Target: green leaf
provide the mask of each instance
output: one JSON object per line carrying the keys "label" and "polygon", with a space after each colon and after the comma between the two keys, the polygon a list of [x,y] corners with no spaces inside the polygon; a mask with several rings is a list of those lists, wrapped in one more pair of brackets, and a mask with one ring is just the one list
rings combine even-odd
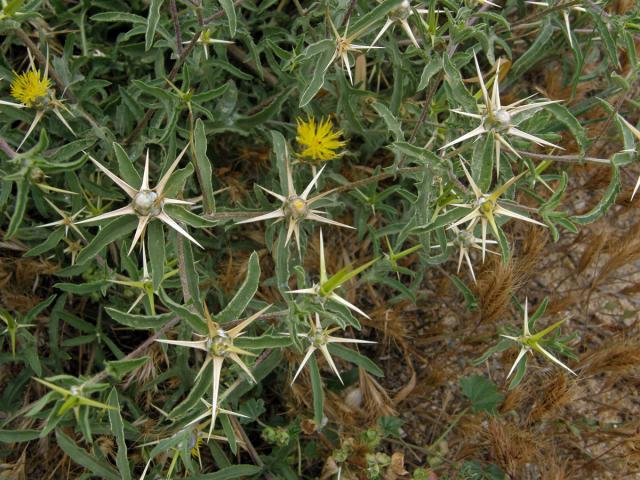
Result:
{"label": "green leaf", "polygon": [[123,325],[136,329],[160,328],[166,323],[170,321],[175,316],[172,312],[154,316],[148,315],[139,315],[122,312],[111,307],[106,307],[105,310],[113,320]]}
{"label": "green leaf", "polygon": [[40,431],[36,430],[6,430],[2,429],[0,432],[0,443],[8,444],[26,442],[38,439],[40,435]]}
{"label": "green leaf", "polygon": [[306,85],[300,97],[299,108],[303,108],[310,103],[323,86],[325,79],[325,75],[327,70],[333,61],[333,56],[335,49],[335,45],[324,43],[325,49],[315,60],[315,64],[313,72],[307,77],[310,81]]}
{"label": "green leaf", "polygon": [[378,424],[382,432],[384,437],[390,437],[401,438],[402,434],[401,428],[405,421],[397,417],[386,416],[382,416],[378,418]]}
{"label": "green leaf", "polygon": [[525,73],[545,56],[549,53],[548,44],[552,38],[554,30],[554,26],[550,21],[546,21],[536,39],[533,43],[513,64],[510,70],[509,75],[510,79],[513,80],[517,79]]}
{"label": "green leaf", "polygon": [[17,13],[21,9],[23,5],[25,0],[9,0],[1,11],[3,15],[7,16],[12,16]]}
{"label": "green leaf", "polygon": [[499,342],[495,345],[486,350],[481,356],[477,358],[470,361],[471,365],[477,366],[483,364],[489,357],[498,352],[502,352],[512,347],[513,346],[513,342],[505,338],[501,338]]}
{"label": "green leaf", "polygon": [[226,438],[227,438],[230,450],[235,456],[237,453],[237,443],[234,429],[233,428],[230,419],[228,415],[220,415],[220,421]]}
{"label": "green leaf", "polygon": [[606,191],[596,206],[590,211],[584,214],[571,217],[571,221],[583,225],[591,223],[604,215],[614,203],[621,187],[620,180],[619,167],[614,163],[611,164],[611,180]]}
{"label": "green leaf", "polygon": [[219,87],[197,94],[193,95],[191,98],[194,103],[208,102],[226,93],[232,83],[227,82]]}
{"label": "green leaf", "polygon": [[471,401],[474,412],[483,411],[493,415],[497,414],[497,409],[504,399],[504,395],[499,393],[495,384],[487,378],[479,375],[474,375],[469,377],[463,378],[460,382],[463,394]]}
{"label": "green leaf", "polygon": [[323,54],[327,50],[334,51],[336,45],[335,40],[331,39],[324,39],[317,42],[311,44],[306,47],[303,54],[304,58],[311,58],[317,55]]}
{"label": "green leaf", "polygon": [[347,33],[348,38],[355,39],[359,37],[375,24],[386,18],[387,15],[402,4],[404,0],[385,0],[374,8],[364,15],[357,17],[357,20],[351,24]]}
{"label": "green leaf", "polygon": [[314,414],[314,420],[318,429],[323,424],[324,412],[324,396],[322,380],[315,355],[311,355],[308,361],[308,366],[310,374],[311,380]]}
{"label": "green leaf", "polygon": [[116,438],[117,445],[118,449],[116,457],[116,464],[122,480],[132,480],[127,453],[128,451],[124,434],[124,425],[122,417],[120,413],[120,406],[117,391],[115,387],[113,387],[108,398],[107,403],[114,408],[108,411],[108,413],[111,430]]}
{"label": "green leaf", "polygon": [[[549,111],[555,116],[557,120],[563,123],[571,132],[573,134],[580,149],[580,154],[584,156],[585,149],[587,145],[587,138],[585,129],[571,112],[564,105],[558,104],[549,104],[544,108]],[[554,130],[555,133],[558,130]]]}
{"label": "green leaf", "polygon": [[125,12],[103,12],[91,16],[91,20],[94,22],[113,23],[131,23],[140,25],[144,25],[148,22],[143,16],[137,15]]}
{"label": "green leaf", "polygon": [[404,140],[404,135],[401,124],[395,117],[391,111],[383,103],[375,102],[371,105],[384,121],[389,131],[393,133],[395,141],[400,142]]}
{"label": "green leaf", "polygon": [[183,401],[173,408],[169,415],[170,418],[178,418],[192,412],[197,403],[201,405],[201,399],[205,397],[205,392],[209,391],[212,380],[212,373],[213,369],[211,361],[204,370],[193,386],[189,390],[187,396]]}
{"label": "green leaf", "polygon": [[164,0],[151,0],[145,35],[145,51],[148,51],[152,47],[157,27],[159,22],[160,16],[160,9]]}
{"label": "green leaf", "polygon": [[176,97],[168,91],[162,88],[140,80],[133,80],[132,83],[134,85],[143,92],[153,97],[158,100],[167,108],[173,103]]}
{"label": "green leaf", "polygon": [[345,267],[332,276],[325,282],[321,286],[321,293],[324,295],[329,295],[334,290],[367,269],[379,260],[381,257],[377,257],[354,269],[349,266]]}
{"label": "green leaf", "polygon": [[55,433],[57,446],[61,448],[70,458],[73,462],[86,468],[94,474],[105,480],[122,480],[121,475],[107,463],[100,460],[93,455],[77,445],[72,439],[67,436],[60,430],[56,429]]}
{"label": "green leaf", "polygon": [[197,228],[207,228],[216,226],[216,220],[210,220],[199,215],[178,205],[166,205],[163,210],[175,220],[186,223],[188,225]]}
{"label": "green leaf", "polygon": [[462,293],[465,300],[465,307],[470,310],[475,310],[478,306],[478,302],[472,291],[470,290],[462,280],[455,275],[451,275],[450,277],[452,281],[458,290]]}
{"label": "green leaf", "polygon": [[17,194],[15,200],[15,207],[8,227],[5,234],[5,238],[8,239],[12,238],[16,233],[23,220],[27,204],[27,199],[30,186],[26,179],[23,179],[17,182]]}
{"label": "green leaf", "polygon": [[279,132],[274,130],[271,133],[273,147],[275,154],[276,167],[280,181],[281,192],[288,192],[287,181],[287,172],[288,150],[286,141],[283,135]]}
{"label": "green leaf", "polygon": [[205,128],[204,124],[200,118],[196,122],[194,134],[194,145],[197,177],[202,191],[204,211],[207,214],[213,213],[215,209],[215,203],[212,179],[212,167],[207,155],[207,142]]}
{"label": "green leaf", "polygon": [[86,295],[100,290],[103,286],[107,285],[107,281],[100,280],[99,281],[83,283],[82,284],[74,283],[68,283],[64,282],[55,284],[54,287],[65,292],[73,293],[79,295]]}
{"label": "green leaf", "polygon": [[45,242],[43,242],[24,253],[24,257],[38,256],[56,247],[61,240],[64,236],[64,228],[59,228],[46,237]]}
{"label": "green leaf", "polygon": [[[439,164],[442,160],[431,151],[421,147],[410,144],[406,142],[394,142],[389,148],[400,153],[416,160],[420,163],[425,165],[432,164]],[[425,169],[425,174],[429,172]]]}
{"label": "green leaf", "polygon": [[165,260],[165,238],[164,231],[161,221],[150,222],[148,226],[147,241],[147,254],[149,258],[151,266],[151,276],[153,285],[153,289],[156,293],[160,287],[164,276]]}
{"label": "green leaf", "polygon": [[511,253],[510,244],[503,230],[500,225],[497,225],[498,236],[496,239],[500,247],[502,260],[504,264],[507,264],[510,258]]}
{"label": "green leaf", "polygon": [[418,86],[416,90],[418,91],[422,90],[427,87],[432,77],[436,74],[443,68],[443,64],[440,58],[430,59],[426,64],[421,74],[421,77]]}
{"label": "green leaf", "polygon": [[330,353],[334,354],[362,368],[372,375],[379,377],[384,377],[384,373],[381,368],[376,365],[372,360],[353,349],[347,347],[339,344],[331,343],[328,346]]}
{"label": "green leaf", "polygon": [[99,232],[90,242],[78,255],[76,259],[76,265],[83,265],[98,256],[101,250],[111,243],[122,238],[135,229],[138,223],[137,217],[132,215],[126,215],[115,219],[102,228]]}
{"label": "green leaf", "polygon": [[517,366],[514,374],[510,383],[507,389],[512,390],[518,386],[521,382],[525,375],[527,370],[528,357],[525,355],[519,362]]}
{"label": "green leaf", "polygon": [[[595,24],[610,60],[614,67],[621,68],[618,56],[618,49],[614,40],[609,30],[608,26],[601,17],[601,12],[591,12],[591,17]],[[592,4],[590,8],[594,8]],[[598,7],[599,10],[602,7]]]}
{"label": "green leaf", "polygon": [[483,141],[476,142],[473,152],[471,167],[471,174],[481,191],[484,192],[488,191],[491,185],[493,172],[495,149],[494,144],[495,140],[493,135],[486,135]]}
{"label": "green leaf", "polygon": [[232,38],[235,37],[237,25],[237,21],[234,2],[231,0],[219,0],[227,18],[229,27],[230,35]]}
{"label": "green leaf", "polygon": [[206,323],[204,319],[186,307],[173,302],[161,288],[159,293],[160,298],[163,304],[173,311],[173,313],[179,317],[187,321],[191,327],[198,333],[205,336],[208,332]]}
{"label": "green leaf", "polygon": [[234,320],[239,319],[245,309],[253,297],[258,288],[260,277],[260,267],[258,254],[254,251],[250,257],[248,264],[247,274],[244,281],[233,298],[221,312],[215,317],[217,322],[223,325]]}
{"label": "green leaf", "polygon": [[235,340],[233,344],[240,348],[250,350],[258,350],[289,347],[292,342],[290,338],[286,336],[267,335],[263,335],[259,337],[241,337]]}
{"label": "green leaf", "polygon": [[175,198],[176,195],[184,190],[184,185],[189,178],[193,174],[194,170],[193,164],[189,163],[184,168],[176,170],[171,176],[167,182],[163,193],[166,197],[171,198]]}
{"label": "green leaf", "polygon": [[185,296],[185,302],[191,301],[197,312],[204,318],[204,311],[201,300],[199,284],[199,276],[196,267],[191,242],[178,234],[176,238],[178,255],[183,257],[184,272],[180,272],[186,276],[186,282],[187,292],[183,292]]}
{"label": "green leaf", "polygon": [[463,106],[465,110],[473,112],[477,109],[476,102],[474,98],[468,92],[464,85],[460,71],[451,60],[448,55],[444,55],[443,60],[443,67],[445,74],[445,79],[446,83],[449,87],[450,97],[456,103]]}
{"label": "green leaf", "polygon": [[149,361],[150,357],[145,356],[135,358],[111,361],[106,361],[106,370],[109,375],[118,380],[122,380],[125,375],[135,370]]}
{"label": "green leaf", "polygon": [[56,160],[54,161],[48,162],[48,165],[54,166],[68,162],[71,158],[89,148],[96,143],[96,138],[88,138],[86,139],[82,139],[67,143],[56,150],[51,156],[51,160]]}

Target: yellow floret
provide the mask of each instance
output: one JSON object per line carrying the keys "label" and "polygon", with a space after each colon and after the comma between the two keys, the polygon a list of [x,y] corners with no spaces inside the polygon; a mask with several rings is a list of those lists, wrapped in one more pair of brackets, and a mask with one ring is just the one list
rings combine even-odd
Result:
{"label": "yellow floret", "polygon": [[332,160],[340,155],[335,151],[345,146],[346,142],[339,139],[343,132],[333,130],[333,124],[329,118],[316,125],[315,119],[312,116],[306,123],[300,119],[297,120],[297,142],[304,148],[300,154],[304,158],[315,161],[325,161]]}
{"label": "yellow floret", "polygon": [[43,98],[47,96],[50,85],[50,80],[41,76],[39,70],[30,70],[21,74],[17,74],[11,84],[11,95],[20,102],[27,107],[32,107],[38,104]]}

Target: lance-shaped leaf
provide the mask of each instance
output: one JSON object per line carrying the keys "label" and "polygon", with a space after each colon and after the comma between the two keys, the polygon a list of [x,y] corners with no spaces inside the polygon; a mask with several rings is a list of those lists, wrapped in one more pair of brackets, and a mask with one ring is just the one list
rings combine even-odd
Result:
{"label": "lance-shaped leaf", "polygon": [[249,258],[247,273],[244,281],[233,298],[226,306],[216,317],[216,321],[223,325],[231,321],[239,318],[255,294],[259,285],[260,273],[261,274],[258,254],[254,251]]}

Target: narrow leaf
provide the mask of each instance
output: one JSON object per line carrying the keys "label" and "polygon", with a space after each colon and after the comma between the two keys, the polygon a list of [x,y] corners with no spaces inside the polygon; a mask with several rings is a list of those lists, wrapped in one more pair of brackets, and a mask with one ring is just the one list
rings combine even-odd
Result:
{"label": "narrow leaf", "polygon": [[330,353],[334,354],[364,369],[369,373],[378,377],[384,377],[384,373],[381,368],[376,365],[372,360],[353,349],[340,344],[330,343],[328,346]]}
{"label": "narrow leaf", "polygon": [[221,312],[216,317],[216,321],[223,325],[233,320],[238,319],[247,306],[257,290],[259,284],[260,274],[260,269],[259,258],[256,252],[253,252],[250,257],[248,267],[247,274],[244,281],[233,298]]}
{"label": "narrow leaf", "polygon": [[76,261],[76,265],[83,265],[97,256],[108,244],[121,239],[136,228],[139,219],[132,215],[126,215],[115,219],[102,228],[99,232],[83,250],[78,255]]}
{"label": "narrow leaf", "polygon": [[108,464],[96,458],[96,456],[79,447],[74,441],[60,430],[55,430],[57,446],[61,448],[69,457],[73,462],[86,468],[97,476],[106,480],[121,480],[122,478],[120,474]]}
{"label": "narrow leaf", "polygon": [[200,118],[196,122],[194,134],[194,143],[196,170],[197,176],[202,190],[204,211],[207,214],[213,213],[215,209],[215,202],[212,181],[212,167],[207,155],[207,142],[204,124]]}
{"label": "narrow leaf", "polygon": [[309,359],[308,363],[311,380],[314,414],[314,420],[318,429],[322,425],[324,416],[324,396],[322,380],[315,355],[312,355]]}
{"label": "narrow leaf", "polygon": [[227,18],[231,37],[235,37],[237,25],[237,19],[236,15],[234,2],[231,0],[219,0]]}
{"label": "narrow leaf", "polygon": [[163,0],[151,0],[145,35],[145,51],[149,51],[153,43],[157,27],[159,22],[160,16],[160,10]]}
{"label": "narrow leaf", "polygon": [[147,229],[147,253],[151,266],[151,275],[153,286],[153,290],[157,292],[163,279],[165,264],[165,239],[164,230],[161,222],[156,221],[150,223]]}
{"label": "narrow leaf", "polygon": [[114,387],[111,391],[107,401],[107,403],[114,408],[108,412],[111,430],[116,438],[116,441],[118,449],[116,459],[116,464],[120,473],[122,480],[132,480],[127,453],[128,452],[124,434],[124,423],[120,411],[120,406],[116,388]]}

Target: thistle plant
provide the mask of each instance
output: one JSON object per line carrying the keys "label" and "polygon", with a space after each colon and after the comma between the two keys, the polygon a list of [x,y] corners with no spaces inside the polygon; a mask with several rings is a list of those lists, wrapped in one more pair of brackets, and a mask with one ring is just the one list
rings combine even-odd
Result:
{"label": "thistle plant", "polygon": [[[595,2],[551,2],[542,8],[492,0],[161,1],[97,2],[0,0],[0,255],[0,442],[0,478],[92,478],[110,480],[193,478],[265,480],[327,478],[545,478],[558,474],[628,478],[632,445],[600,430],[634,431],[629,399],[638,344],[635,333],[638,174],[638,13],[628,0],[601,9]],[[588,322],[572,334],[553,319],[539,327],[546,302],[514,323],[505,313],[523,290],[533,299],[550,295],[562,313]],[[568,402],[577,385],[571,369],[590,381],[577,380],[587,402]],[[579,370],[570,361],[574,345],[581,355]],[[604,417],[590,404],[608,406]]]}
{"label": "thistle plant", "polygon": [[341,382],[344,383],[337,368],[329,350],[329,344],[336,344],[352,343],[363,344],[372,344],[377,342],[367,340],[347,338],[336,337],[331,334],[338,330],[340,327],[326,328],[322,326],[319,313],[315,313],[315,321],[310,321],[310,329],[308,333],[297,333],[298,337],[304,338],[310,343],[300,364],[291,382],[292,385],[312,355],[315,351],[319,350],[332,370]]}
{"label": "thistle plant", "polygon": [[[82,393],[85,389],[83,384],[72,385],[68,388],[61,387],[49,381],[37,378],[34,378],[35,381],[45,386],[54,392],[60,394],[62,397],[63,402],[56,414],[62,416],[67,410],[73,410],[76,415],[79,415],[79,409],[82,407],[91,407],[101,409],[114,409],[111,406],[91,399]],[[94,385],[91,389],[101,388],[101,385]],[[66,380],[72,380],[72,377],[65,377]]]}
{"label": "thistle plant", "polygon": [[500,170],[500,160],[501,148],[505,147],[517,157],[522,157],[508,141],[506,135],[510,135],[540,145],[563,149],[559,146],[521,130],[517,126],[516,116],[525,112],[538,109],[547,105],[559,103],[555,100],[547,100],[523,105],[530,97],[515,102],[504,107],[501,102],[499,87],[500,63],[498,62],[491,95],[489,94],[482,75],[475,52],[474,53],[474,60],[484,103],[480,113],[467,112],[459,109],[452,109],[451,112],[481,121],[479,126],[442,146],[441,150],[473,138],[487,134],[492,135],[494,139],[496,171],[499,176]]}
{"label": "thistle plant", "polygon": [[29,192],[35,189],[43,193],[40,198],[56,193],[67,195],[76,195],[77,192],[62,188],[51,183],[52,176],[56,176],[68,169],[75,169],[82,165],[87,159],[82,157],[73,159],[77,152],[75,148],[68,148],[62,156],[59,147],[48,151],[57,153],[55,162],[49,160],[45,155],[49,146],[49,138],[45,130],[41,130],[38,142],[30,149],[21,153],[12,152],[10,158],[0,166],[0,173],[5,186],[5,196],[0,203],[6,203],[11,185],[15,184],[17,194],[15,208],[11,215],[9,224],[6,230],[6,237],[10,238],[16,234],[21,226],[24,219],[24,213],[30,198]]}
{"label": "thistle plant", "polygon": [[16,354],[17,339],[19,334],[24,329],[35,327],[35,324],[20,322],[18,318],[6,310],[0,308],[0,319],[5,324],[5,328],[0,333],[3,337],[8,336],[12,356],[15,358]]}
{"label": "thistle plant", "polygon": [[[63,374],[50,377],[46,380],[34,377],[33,380],[51,390],[42,397],[30,411],[30,415],[36,415],[47,403],[55,402],[50,414],[51,425],[54,426],[63,420],[67,411],[72,411],[74,419],[86,440],[90,440],[92,436],[92,431],[90,419],[90,410],[101,412],[115,410],[114,406],[93,399],[89,396],[104,390],[110,385],[103,383],[90,384],[72,376]],[[53,382],[61,382],[64,386],[59,385]]]}
{"label": "thistle plant", "polygon": [[496,188],[491,193],[483,193],[478,186],[462,162],[460,162],[468,182],[475,196],[474,203],[454,204],[452,205],[463,208],[471,209],[471,211],[460,219],[450,225],[449,228],[452,229],[468,222],[467,230],[472,231],[479,222],[481,225],[481,241],[482,257],[483,263],[485,258],[487,239],[486,241],[487,227],[489,225],[494,236],[499,242],[502,239],[497,222],[497,218],[504,217],[515,219],[538,225],[545,226],[543,223],[511,210],[507,208],[498,202],[502,195],[524,175],[522,174],[513,177],[502,185]]}
{"label": "thistle plant", "polygon": [[[29,354],[29,345],[35,343],[36,339],[28,330],[36,326],[35,321],[51,304],[55,300],[56,296],[51,296],[31,308],[23,315],[17,312],[12,313],[0,307],[0,318],[6,327],[0,333],[4,345],[4,338],[8,336],[12,358],[16,360],[16,353],[20,356],[23,361],[30,364],[35,373],[41,375],[42,369],[38,355]],[[16,349],[19,342],[20,344],[20,349]]]}
{"label": "thistle plant", "polygon": [[[574,375],[577,374],[550,353],[542,345],[547,341],[544,337],[557,329],[564,323],[566,319],[557,322],[536,333],[532,334],[529,330],[534,327],[536,322],[543,314],[547,305],[546,301],[540,305],[530,320],[528,316],[528,298],[525,299],[523,322],[523,333],[519,336],[506,335],[501,334],[502,337],[515,342],[520,348],[519,352],[507,376],[508,379],[521,363],[526,366],[526,362],[523,359],[527,353],[531,353],[535,352],[539,353],[552,362],[558,365]],[[524,374],[526,367],[522,365],[521,369],[522,373],[520,377]]]}
{"label": "thistle plant", "polygon": [[70,216],[61,210],[52,202],[46,197],[45,200],[54,210],[62,218],[56,221],[40,225],[37,226],[40,228],[46,228],[56,226],[63,226],[64,230],[65,236],[68,237],[69,229],[72,229],[81,239],[86,239],[85,235],[82,232],[76,225],[76,219],[85,209],[84,207],[79,210]]}
{"label": "thistle plant", "polygon": [[[483,251],[483,261],[485,252],[488,252],[496,255],[500,254],[486,249],[486,244],[497,244],[498,242],[494,240],[489,240],[476,237],[471,230],[460,230],[455,224],[451,228],[454,236],[452,240],[446,243],[446,247],[453,247],[457,248],[459,253],[457,267],[457,273],[459,273],[462,265],[463,260],[465,260],[474,283],[478,283],[476,277],[472,262],[469,254],[472,249],[477,249]],[[440,248],[440,245],[433,245],[432,248]]]}
{"label": "thistle plant", "polygon": [[181,461],[187,470],[193,470],[192,462],[192,458],[197,458],[201,465],[200,449],[205,438],[222,441],[226,440],[225,437],[214,435],[207,435],[196,427],[186,427],[168,437],[163,439],[145,443],[139,446],[142,448],[150,446],[154,446],[149,455],[149,458],[141,475],[139,480],[145,479],[152,462],[159,453],[163,453],[167,450],[171,450],[170,463],[167,473],[170,477],[178,467],[178,462]]}
{"label": "thistle plant", "polygon": [[149,151],[147,150],[144,169],[140,187],[137,189],[131,186],[92,157],[89,157],[96,167],[121,188],[131,200],[130,205],[77,222],[79,224],[94,222],[127,215],[137,215],[138,223],[129,251],[129,255],[139,240],[143,237],[149,222],[154,219],[159,220],[201,248],[204,248],[164,210],[166,205],[177,205],[192,206],[195,202],[166,197],[165,190],[172,174],[189,147],[187,144],[155,186],[150,189],[149,180]]}
{"label": "thistle plant", "polygon": [[[233,44],[233,41],[212,38],[212,34],[213,34],[211,30],[206,29],[201,33],[199,37],[196,41],[196,43],[202,46],[205,58],[205,59],[209,60],[209,46],[219,44]],[[187,45],[191,44],[193,40],[182,41],[182,45]]]}
{"label": "thistle plant", "polygon": [[372,48],[384,48],[379,46],[357,44],[353,43],[362,32],[357,30],[349,35],[349,23],[346,24],[344,33],[342,36],[338,31],[330,16],[328,18],[335,41],[335,50],[329,62],[329,65],[338,59],[341,63],[343,70],[345,70],[352,85],[354,84],[351,63],[349,56],[350,52],[361,53]]}
{"label": "thistle plant", "polygon": [[234,416],[234,417],[247,419],[251,418],[246,415],[223,408],[218,405],[215,408],[213,404],[201,398],[201,402],[205,405],[206,409],[205,413],[198,416],[188,423],[187,426],[196,425],[200,425],[200,422],[204,419],[209,417],[210,427],[208,439],[212,438],[211,432],[214,428],[216,419],[219,414]]}
{"label": "thistle plant", "polygon": [[320,278],[318,283],[311,287],[289,291],[289,293],[313,295],[323,305],[327,300],[331,300],[352,310],[369,319],[366,313],[337,294],[335,290],[348,281],[355,277],[374,264],[379,258],[375,258],[356,268],[348,265],[343,268],[330,277],[327,275],[322,230],[320,230]]}
{"label": "thistle plant", "polygon": [[334,192],[331,190],[309,197],[313,189],[326,166],[324,166],[316,173],[311,181],[300,195],[297,195],[291,171],[288,161],[286,165],[287,187],[287,191],[286,195],[279,194],[258,185],[258,187],[273,197],[282,202],[282,206],[271,212],[241,221],[235,223],[242,224],[272,219],[277,219],[276,223],[282,220],[287,220],[288,224],[285,245],[288,244],[293,233],[299,252],[301,247],[300,240],[300,223],[305,220],[309,220],[347,228],[354,228],[352,227],[330,219],[323,217],[326,213],[312,208],[315,203]]}
{"label": "thistle plant", "polygon": [[[110,280],[110,282],[119,285],[140,290],[140,292],[136,298],[131,304],[127,312],[128,313],[132,312],[139,303],[146,297],[150,308],[151,315],[156,315],[153,280],[150,274],[147,263],[147,256],[144,239],[142,242],[142,275],[138,280],[124,279]],[[161,282],[167,280],[178,273],[178,269],[174,269],[162,275]]]}
{"label": "thistle plant", "polygon": [[244,362],[240,355],[247,356],[255,356],[255,354],[237,346],[234,343],[236,339],[244,335],[246,328],[268,310],[270,306],[266,307],[240,322],[234,327],[225,329],[214,320],[205,305],[204,314],[208,335],[198,335],[199,339],[194,341],[158,339],[157,342],[190,348],[205,352],[205,359],[197,374],[196,379],[200,377],[209,365],[212,364],[212,392],[210,434],[213,429],[219,405],[218,401],[220,386],[220,381],[223,363],[227,360],[235,364],[255,383],[256,381],[251,371]]}
{"label": "thistle plant", "polygon": [[403,0],[403,2],[395,9],[390,12],[385,23],[378,33],[371,45],[375,45],[385,32],[396,23],[399,23],[402,28],[413,44],[416,48],[420,48],[408,20],[410,16],[416,12],[419,14],[425,14],[429,13],[429,9],[419,8],[412,8],[410,0]]}
{"label": "thistle plant", "polygon": [[60,111],[72,114],[60,99],[56,98],[48,73],[49,64],[48,59],[43,72],[36,68],[33,59],[29,53],[30,66],[28,70],[20,74],[14,72],[14,78],[11,82],[11,94],[19,103],[0,100],[0,104],[19,109],[26,108],[35,110],[35,116],[32,122],[18,147],[19,150],[38,124],[47,111],[51,110],[66,128],[75,136],[75,133]]}

